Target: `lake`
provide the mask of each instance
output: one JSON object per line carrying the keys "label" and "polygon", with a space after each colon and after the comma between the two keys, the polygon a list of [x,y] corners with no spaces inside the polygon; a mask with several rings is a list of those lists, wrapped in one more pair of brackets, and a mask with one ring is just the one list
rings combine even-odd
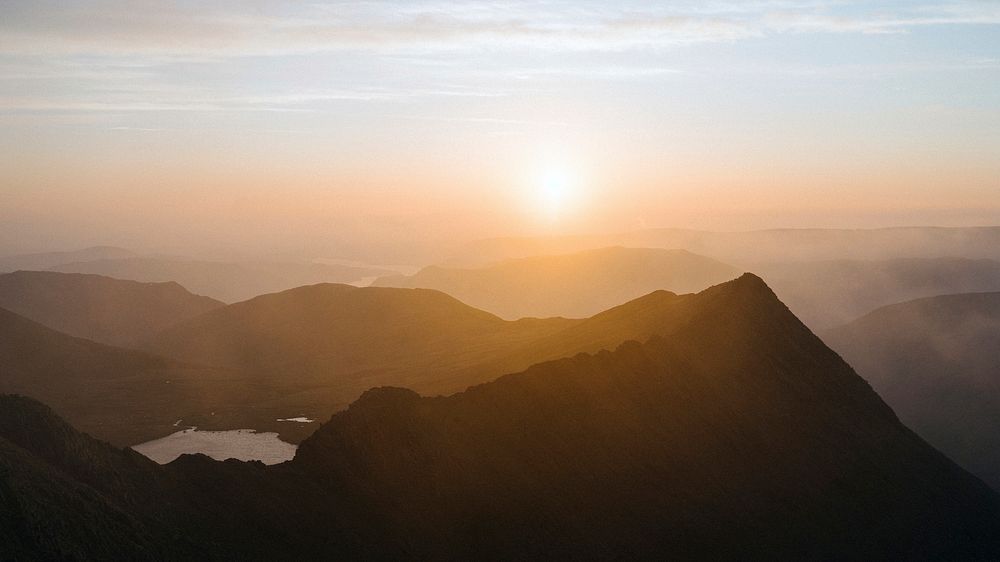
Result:
{"label": "lake", "polygon": [[198,431],[195,427],[177,432],[165,437],[137,445],[131,448],[160,464],[167,464],[183,454],[201,453],[217,460],[225,460],[231,458],[247,461],[258,460],[265,464],[272,465],[291,460],[294,456],[298,446],[280,440],[277,433],[271,432],[259,433],[251,429],[244,429],[221,431]]}

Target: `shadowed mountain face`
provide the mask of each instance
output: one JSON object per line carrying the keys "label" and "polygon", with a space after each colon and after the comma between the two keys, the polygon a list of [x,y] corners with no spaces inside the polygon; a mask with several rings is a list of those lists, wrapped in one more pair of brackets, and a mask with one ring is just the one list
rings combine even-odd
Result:
{"label": "shadowed mountain face", "polygon": [[[0,557],[6,560],[151,559],[149,553],[159,546],[170,546],[164,535],[152,541],[149,533],[158,526],[139,522],[116,498],[127,494],[126,490],[95,489],[92,484],[111,481],[119,472],[118,462],[127,458],[127,454],[77,433],[44,406],[31,400],[14,396],[0,396]],[[92,470],[79,470],[92,462]],[[136,470],[135,479],[140,480],[140,470]],[[163,553],[176,553],[174,548]],[[133,459],[141,464],[144,459]],[[158,468],[148,467],[151,472]]]}
{"label": "shadowed mountain face", "polygon": [[1000,293],[975,293],[932,297],[885,307],[825,334],[824,339],[857,369],[899,414],[900,418],[924,438],[996,488],[1000,489],[1000,340]]}
{"label": "shadowed mountain face", "polygon": [[126,249],[107,246],[98,246],[74,251],[39,253],[0,257],[0,273],[12,272],[20,270],[42,270],[69,263],[109,259],[121,259],[135,257],[135,253]]}
{"label": "shadowed mountain face", "polygon": [[[294,461],[272,467],[186,456],[166,467],[117,468],[116,487],[94,487],[100,501],[124,512],[151,543],[171,533],[206,544],[198,556],[295,559],[339,556],[468,559],[552,558],[841,559],[991,559],[1000,554],[1000,497],[908,431],[863,380],[803,326],[758,278],[748,275],[693,296],[675,297],[661,319],[662,335],[642,344],[630,341],[615,350],[545,362],[449,397],[423,398],[406,389],[373,389],[306,439]],[[26,443],[19,427],[50,422],[24,420],[7,398],[0,411],[0,443],[18,453],[3,457],[23,482],[50,468],[79,483],[101,472],[75,469],[75,448],[52,455],[43,430]],[[31,528],[31,522],[64,510],[90,509],[59,483],[40,504],[32,487],[8,484],[10,469],[0,474],[15,525]],[[0,546],[33,551],[54,540],[89,554],[97,547],[58,527],[33,543]],[[122,453],[86,446],[81,453],[94,458],[84,467],[123,467]],[[153,497],[166,494],[154,519],[145,508]],[[142,482],[139,500],[126,494]]]}
{"label": "shadowed mountain face", "polygon": [[621,303],[660,289],[680,293],[695,292],[738,276],[740,271],[718,261],[681,250],[611,247],[568,255],[544,256],[512,260],[476,269],[429,267],[412,276],[381,277],[375,284],[379,286],[432,288],[445,292],[469,304],[508,319],[527,317],[586,317]]}
{"label": "shadowed mountain face", "polygon": [[387,274],[387,270],[326,264],[278,262],[251,262],[231,263],[169,258],[145,257],[132,257],[121,259],[105,259],[63,264],[53,267],[52,271],[95,274],[143,282],[177,282],[194,293],[211,297],[229,303],[241,301],[260,295],[305,285],[326,282],[352,282]]}
{"label": "shadowed mountain face", "polygon": [[0,392],[25,394],[42,400],[56,408],[80,429],[119,445],[135,444],[177,431],[174,423],[183,419],[187,425],[209,425],[212,409],[220,405],[220,418],[227,414],[221,406],[231,402],[247,403],[252,389],[234,373],[224,370],[190,366],[142,352],[112,347],[60,333],[4,309],[0,309]]}
{"label": "shadowed mountain face", "polygon": [[[253,523],[232,510],[258,492],[265,494],[275,511],[270,515],[295,512],[284,496],[260,482],[260,463],[214,463],[203,457],[185,459],[189,465],[201,468],[186,474],[182,463],[162,467],[130,449],[120,450],[74,430],[47,407],[29,398],[0,394],[0,523],[0,560],[138,560],[281,559],[282,536],[272,532],[264,538],[256,532],[269,528],[267,517]],[[233,494],[225,505],[201,501],[199,485],[234,492],[227,484],[240,486],[242,495]],[[330,537],[351,545],[350,540],[331,531]]]}
{"label": "shadowed mountain face", "polygon": [[927,258],[923,259],[896,259],[876,261],[851,260],[774,263],[753,265],[749,268],[763,277],[779,296],[803,322],[815,330],[825,330],[848,322],[879,307],[918,298],[946,294],[1000,290],[1000,261],[957,258]]}
{"label": "shadowed mountain face", "polygon": [[193,295],[176,283],[140,283],[92,275],[29,271],[0,275],[0,306],[57,330],[68,334],[118,346],[130,346],[172,325],[224,305],[214,299]]}

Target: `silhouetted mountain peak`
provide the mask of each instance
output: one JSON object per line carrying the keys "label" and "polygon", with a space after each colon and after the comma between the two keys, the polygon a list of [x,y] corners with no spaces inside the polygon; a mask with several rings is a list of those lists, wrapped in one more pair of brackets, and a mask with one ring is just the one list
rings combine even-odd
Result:
{"label": "silhouetted mountain peak", "polygon": [[749,298],[758,298],[780,303],[780,301],[775,294],[761,277],[749,272],[746,272],[733,280],[727,281],[706,289],[703,293],[706,297],[717,298],[725,295],[738,296]]}
{"label": "silhouetted mountain peak", "polygon": [[399,387],[384,386],[370,389],[364,392],[355,402],[351,404],[350,408],[365,409],[395,408],[408,403],[412,403],[421,400],[420,395],[412,390]]}
{"label": "silhouetted mountain peak", "polygon": [[764,290],[771,292],[769,288],[762,278],[750,272],[745,272],[737,278],[727,283],[735,286],[746,287],[752,287],[758,290]]}
{"label": "silhouetted mountain peak", "polygon": [[753,273],[745,273],[738,278],[709,288],[694,296],[700,311],[704,314],[726,317],[739,316],[743,322],[749,321],[776,329],[783,324],[794,325],[799,333],[811,333],[776,295],[763,279]]}

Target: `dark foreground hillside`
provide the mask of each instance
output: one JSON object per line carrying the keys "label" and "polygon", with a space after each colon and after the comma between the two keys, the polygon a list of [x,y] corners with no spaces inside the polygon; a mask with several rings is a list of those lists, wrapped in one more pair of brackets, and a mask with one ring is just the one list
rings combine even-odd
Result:
{"label": "dark foreground hillside", "polygon": [[1000,497],[906,429],[864,381],[795,318],[756,276],[745,277],[680,299],[670,331],[645,343],[629,342],[614,350],[550,361],[448,397],[425,398],[399,388],[372,389],[304,441],[295,460],[272,467],[188,455],[163,468],[74,433],[37,402],[13,397],[0,397],[0,503],[4,524],[0,556],[102,558],[280,559],[390,557],[464,559],[494,558],[869,559],[996,559],[1000,554]]}

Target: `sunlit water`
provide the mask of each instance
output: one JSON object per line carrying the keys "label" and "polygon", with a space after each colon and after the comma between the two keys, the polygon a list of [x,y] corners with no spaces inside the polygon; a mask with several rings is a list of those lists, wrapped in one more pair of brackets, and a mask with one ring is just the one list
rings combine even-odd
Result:
{"label": "sunlit water", "polygon": [[182,454],[202,453],[216,460],[224,460],[232,458],[246,461],[258,460],[266,464],[276,464],[290,460],[294,457],[297,446],[280,440],[277,433],[271,432],[259,433],[250,429],[244,429],[224,431],[199,431],[193,428],[174,433],[168,436],[134,446],[133,449],[156,462],[162,464],[171,462]]}

